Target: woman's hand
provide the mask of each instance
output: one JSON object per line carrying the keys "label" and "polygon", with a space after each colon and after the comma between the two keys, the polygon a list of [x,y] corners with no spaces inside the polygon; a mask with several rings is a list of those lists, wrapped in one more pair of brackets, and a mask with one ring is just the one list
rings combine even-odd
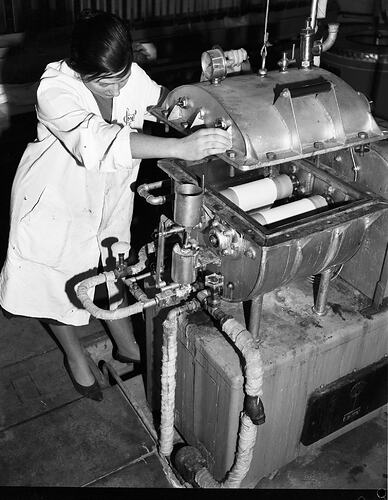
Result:
{"label": "woman's hand", "polygon": [[151,136],[146,134],[138,133],[130,133],[130,140],[132,157],[137,159],[156,158],[176,158],[188,161],[200,160],[210,155],[221,154],[232,148],[232,141],[228,131],[218,128],[203,128],[183,138],[167,138]]}
{"label": "woman's hand", "polygon": [[191,134],[178,140],[176,148],[176,157],[187,161],[200,160],[210,155],[221,154],[232,148],[232,141],[229,132],[220,128],[203,128]]}

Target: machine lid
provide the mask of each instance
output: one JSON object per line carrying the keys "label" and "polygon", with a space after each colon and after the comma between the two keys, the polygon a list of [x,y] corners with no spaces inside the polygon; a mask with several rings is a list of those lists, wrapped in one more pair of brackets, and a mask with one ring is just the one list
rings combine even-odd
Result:
{"label": "machine lid", "polygon": [[240,170],[250,170],[323,154],[353,146],[360,146],[387,138],[388,134],[380,130],[371,113],[369,102],[364,95],[356,91],[341,79],[321,68],[315,67],[309,70],[289,69],[285,72],[271,71],[263,79],[254,74],[230,76],[214,84],[206,82],[180,86],[170,92],[162,107],[152,107],[148,110],[160,120],[186,135],[202,127],[221,127],[229,130],[232,137],[232,149],[219,157]]}

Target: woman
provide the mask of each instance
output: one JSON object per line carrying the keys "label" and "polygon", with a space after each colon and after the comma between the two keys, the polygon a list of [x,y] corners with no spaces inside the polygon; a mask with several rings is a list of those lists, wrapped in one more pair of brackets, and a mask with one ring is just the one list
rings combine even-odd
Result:
{"label": "woman", "polygon": [[[126,24],[114,15],[91,11],[83,13],[74,28],[69,59],[49,64],[41,78],[37,93],[37,139],[28,145],[16,173],[11,194],[11,225],[7,257],[0,276],[0,303],[3,309],[12,315],[35,317],[47,322],[65,352],[65,365],[76,389],[82,394],[96,400],[102,400],[102,392],[90,369],[77,335],[77,327],[89,323],[89,314],[78,304],[73,287],[86,277],[96,273],[100,258],[104,268],[111,254],[111,244],[116,241],[129,241],[134,196],[130,186],[137,178],[140,158],[173,157],[188,160],[198,160],[212,154],[223,153],[232,146],[227,132],[219,129],[204,129],[181,139],[148,136],[141,133],[147,106],[158,104],[164,89],[155,83],[133,60],[132,43]],[[139,349],[135,341],[130,320],[124,319],[110,322],[108,326],[116,345],[116,360],[139,361]],[[118,289],[109,289],[110,299],[118,294]]]}

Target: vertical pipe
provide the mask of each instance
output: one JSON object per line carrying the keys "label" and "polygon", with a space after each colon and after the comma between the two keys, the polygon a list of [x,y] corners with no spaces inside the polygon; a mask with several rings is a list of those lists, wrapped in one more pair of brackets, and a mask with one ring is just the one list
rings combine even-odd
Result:
{"label": "vertical pipe", "polygon": [[251,300],[251,305],[249,323],[249,330],[255,340],[259,340],[259,333],[263,301],[263,293]]}
{"label": "vertical pipe", "polygon": [[313,312],[321,316],[326,314],[327,310],[326,303],[327,305],[327,299],[332,269],[328,268],[321,273],[318,291],[314,306],[312,307]]}
{"label": "vertical pipe", "polygon": [[311,28],[315,29],[316,24],[317,12],[318,4],[318,0],[312,0],[311,11],[310,15],[311,21]]}

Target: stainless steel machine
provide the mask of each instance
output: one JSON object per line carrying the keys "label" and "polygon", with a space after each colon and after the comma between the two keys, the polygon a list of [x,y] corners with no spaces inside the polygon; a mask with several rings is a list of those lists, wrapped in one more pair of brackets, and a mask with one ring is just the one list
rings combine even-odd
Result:
{"label": "stainless steel machine", "polygon": [[[169,311],[163,324],[161,454],[169,457],[172,449],[171,429],[174,424],[185,440],[201,451],[201,457],[182,454],[176,459],[187,480],[202,486],[248,486],[308,450],[371,418],[386,403],[387,337],[387,286],[388,132],[379,127],[371,113],[368,100],[335,75],[314,65],[314,59],[333,44],[338,26],[332,27],[327,41],[314,41],[317,3],[313,1],[312,14],[301,31],[300,57],[284,53],[277,71],[266,71],[264,59],[258,74],[252,73],[240,50],[225,52],[218,46],[202,54],[202,82],[182,86],[171,91],[163,105],[150,110],[157,119],[185,136],[202,127],[222,127],[230,132],[233,147],[223,155],[196,162],[163,159],[157,163],[170,180],[140,186],[137,192],[152,204],[163,204],[173,196],[174,216],[162,215],[156,235],[154,264],[144,274],[146,255],[141,256],[142,267],[126,269],[123,257],[125,249],[119,250],[119,266],[111,279],[123,279],[138,302],[120,314],[125,316],[146,310],[148,347],[147,360],[148,397],[155,386],[155,351],[151,352],[158,338],[157,316],[162,309]],[[88,302],[85,286],[77,292],[86,307],[97,317],[111,317],[111,311],[103,314]],[[246,329],[240,305],[250,304],[249,324]],[[143,278],[151,279],[153,292],[150,296],[140,284]]]}

